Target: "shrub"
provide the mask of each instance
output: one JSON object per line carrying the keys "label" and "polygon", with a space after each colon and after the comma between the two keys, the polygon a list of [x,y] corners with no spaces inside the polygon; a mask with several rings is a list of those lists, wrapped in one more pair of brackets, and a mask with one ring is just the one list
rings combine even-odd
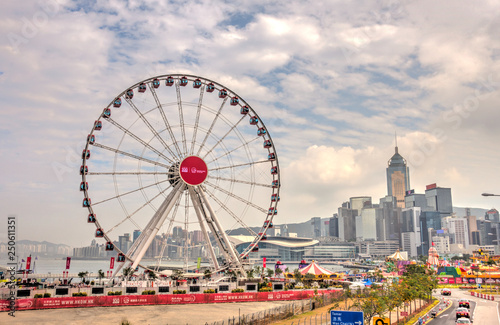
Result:
{"label": "shrub", "polygon": [[174,289],[173,294],[185,294],[186,292],[186,290],[175,290]]}
{"label": "shrub", "polygon": [[211,293],[215,293],[215,290],[213,289],[209,289],[205,290],[202,292],[210,294]]}
{"label": "shrub", "polygon": [[44,296],[41,294],[36,294],[35,293],[34,298],[41,298]]}
{"label": "shrub", "polygon": [[146,290],[142,292],[142,295],[155,295],[156,293],[156,291],[154,290]]}
{"label": "shrub", "polygon": [[120,291],[112,292],[114,291],[110,291],[106,294],[110,296],[115,295],[121,295],[122,293],[122,291]]}
{"label": "shrub", "polygon": [[48,298],[52,296],[51,295],[50,293],[44,293],[43,296],[44,298]]}
{"label": "shrub", "polygon": [[259,289],[259,292],[269,292],[273,291],[272,287],[263,287]]}
{"label": "shrub", "polygon": [[73,293],[72,296],[74,297],[83,296],[87,296],[87,293],[85,292],[76,292],[78,293]]}
{"label": "shrub", "polygon": [[237,293],[244,292],[244,289],[238,288],[234,289],[233,288],[231,292],[233,293]]}

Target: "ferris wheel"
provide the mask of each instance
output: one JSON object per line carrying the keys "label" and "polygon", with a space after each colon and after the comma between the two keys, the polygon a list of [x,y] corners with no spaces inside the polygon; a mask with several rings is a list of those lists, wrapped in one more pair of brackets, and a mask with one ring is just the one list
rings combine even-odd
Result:
{"label": "ferris wheel", "polygon": [[[144,80],[119,93],[100,114],[87,137],[82,159],[80,190],[84,193],[83,206],[89,210],[87,221],[96,225],[95,237],[105,239],[105,250],[118,252],[116,274],[125,264],[135,270],[138,266],[151,271],[155,270],[140,263],[143,258],[153,258],[182,262],[185,268],[199,258],[208,261],[214,272],[229,268],[240,271],[244,275],[243,263],[250,253],[258,251],[258,242],[266,239],[266,231],[273,227],[272,220],[277,213],[280,185],[280,172],[275,147],[268,130],[255,110],[232,90],[213,81],[197,76],[176,74],[158,76]],[[246,235],[248,245],[236,246],[232,235]]]}

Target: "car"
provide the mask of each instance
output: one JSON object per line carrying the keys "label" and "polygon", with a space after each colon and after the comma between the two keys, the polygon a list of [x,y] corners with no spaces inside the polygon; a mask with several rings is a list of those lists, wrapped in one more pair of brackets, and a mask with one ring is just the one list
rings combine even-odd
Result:
{"label": "car", "polygon": [[470,314],[468,309],[467,308],[459,307],[456,311],[456,320],[458,320],[460,318],[466,318],[470,319]]}
{"label": "car", "polygon": [[464,318],[460,318],[456,320],[456,325],[468,324],[472,324],[472,321],[470,319]]}
{"label": "car", "polygon": [[458,302],[459,307],[471,308],[470,307],[470,301],[466,299],[460,299]]}
{"label": "car", "polygon": [[441,291],[441,295],[451,295],[451,290],[447,289],[442,289]]}

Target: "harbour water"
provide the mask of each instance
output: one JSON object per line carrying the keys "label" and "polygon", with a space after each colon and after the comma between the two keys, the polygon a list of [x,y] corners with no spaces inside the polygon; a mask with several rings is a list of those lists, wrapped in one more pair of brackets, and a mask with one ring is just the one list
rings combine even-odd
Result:
{"label": "harbour water", "polygon": [[[46,259],[33,257],[31,262],[34,273],[43,274],[59,274],[66,270],[66,259]],[[97,273],[99,269],[105,272],[109,270],[110,264],[110,260],[83,260],[71,259],[69,273],[77,273],[83,271],[87,271],[90,273]],[[348,270],[341,266],[333,264],[324,263],[320,263],[321,266],[334,272],[342,272]],[[162,263],[174,267],[183,267],[183,262],[177,261],[167,261]],[[299,262],[292,262],[288,263],[284,263],[292,273],[298,266]],[[146,265],[155,265],[158,260],[143,260],[141,264]],[[8,261],[0,258],[0,265],[5,266],[7,265]],[[273,269],[275,264],[267,262],[266,267]],[[262,267],[262,263],[256,264],[253,265]],[[196,263],[195,261],[190,266],[195,267]],[[21,266],[25,268],[25,263]],[[117,264],[115,260],[115,268]],[[203,262],[201,266],[205,266]]]}

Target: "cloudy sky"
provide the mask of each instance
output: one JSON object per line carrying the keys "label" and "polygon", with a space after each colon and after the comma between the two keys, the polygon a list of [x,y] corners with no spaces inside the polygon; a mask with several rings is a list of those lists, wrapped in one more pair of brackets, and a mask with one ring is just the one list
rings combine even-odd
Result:
{"label": "cloudy sky", "polygon": [[[11,213],[18,217],[18,238],[48,241],[76,246],[87,245],[92,238],[93,228],[84,221],[87,213],[81,206],[79,159],[88,132],[104,107],[120,92],[143,79],[171,73],[192,74],[215,80],[240,94],[260,115],[273,137],[280,160],[282,183],[279,223],[304,221],[312,217],[329,217],[351,196],[369,195],[376,201],[386,194],[385,168],[394,151],[394,135],[396,131],[400,153],[408,160],[412,187],[421,194],[429,183],[452,188],[454,206],[489,208],[500,205],[497,199],[480,197],[482,192],[500,193],[499,149],[500,89],[500,18],[498,1],[301,1],[224,1],[220,0],[176,1],[116,1],[25,0],[22,5],[11,1],[2,3],[0,13],[0,154],[0,202],[3,220]],[[5,241],[5,231],[0,230],[0,241]]]}

